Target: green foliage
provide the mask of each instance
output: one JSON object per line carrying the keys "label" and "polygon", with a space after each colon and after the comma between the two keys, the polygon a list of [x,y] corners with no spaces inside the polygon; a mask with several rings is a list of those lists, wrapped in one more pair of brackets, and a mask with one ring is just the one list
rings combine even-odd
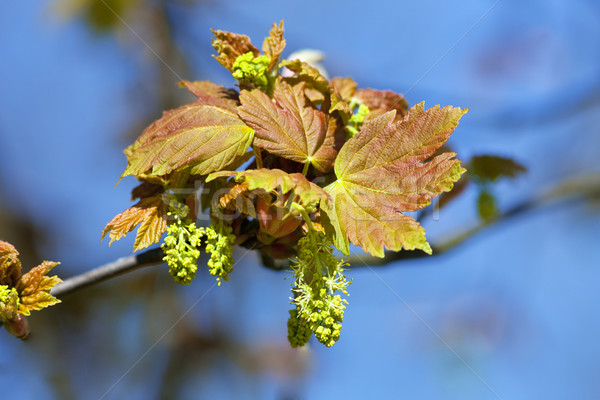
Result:
{"label": "green foliage", "polygon": [[[345,264],[333,256],[335,248],[348,255],[351,243],[376,256],[383,257],[386,249],[394,251],[419,249],[431,253],[424,229],[415,219],[402,213],[419,210],[429,205],[433,197],[450,190],[465,170],[452,152],[440,150],[467,110],[448,106],[426,109],[422,102],[409,109],[405,97],[390,91],[359,89],[351,78],[326,79],[316,68],[300,60],[279,60],[284,49],[283,26],[274,24],[262,46],[262,54],[246,35],[214,30],[215,58],[238,79],[238,90],[228,89],[210,82],[181,82],[196,97],[196,101],[167,112],[147,128],[135,142],[125,150],[128,164],[123,176],[132,175],[142,182],[131,195],[140,202],[110,221],[103,233],[115,241],[139,225],[136,250],[159,240],[161,233],[168,231],[163,246],[170,272],[179,283],[187,284],[195,277],[202,236],[206,236],[206,251],[210,254],[209,269],[219,283],[228,279],[234,265],[232,254],[234,244],[259,251],[265,259],[291,259],[294,275],[293,296],[288,327],[290,343],[294,346],[304,345],[312,335],[327,346],[333,345],[339,337],[349,281],[345,275]],[[184,212],[168,206],[163,194],[170,191],[178,193],[178,200],[191,207]],[[212,226],[198,229],[192,219],[204,210],[210,210]]]}

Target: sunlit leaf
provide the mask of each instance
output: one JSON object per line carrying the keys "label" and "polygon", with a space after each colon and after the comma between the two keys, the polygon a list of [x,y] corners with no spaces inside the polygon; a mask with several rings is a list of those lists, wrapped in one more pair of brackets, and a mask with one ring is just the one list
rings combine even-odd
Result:
{"label": "sunlit leaf", "polygon": [[422,103],[413,107],[404,119],[395,121],[395,111],[388,112],[366,123],[358,134],[347,141],[340,151],[335,163],[335,172],[338,179],[325,188],[333,200],[322,203],[322,208],[326,213],[326,218],[335,232],[335,244],[338,249],[347,254],[349,250],[349,241],[375,256],[383,257],[385,248],[393,251],[419,249],[429,253],[431,249],[424,236],[424,229],[411,217],[403,215],[402,211],[416,211],[430,204],[431,198],[445,191],[449,191],[465,170],[460,165],[460,161],[453,159],[455,153],[443,153],[425,162],[448,138],[457,125],[459,118],[469,110],[457,108],[435,106],[425,111]]}
{"label": "sunlit leaf", "polygon": [[255,144],[276,155],[301,163],[309,163],[320,171],[325,172],[331,169],[337,153],[334,147],[334,133],[336,126],[334,120],[330,121],[328,115],[307,103],[303,91],[303,84],[299,84],[293,87],[282,81],[277,81],[275,85],[272,99],[260,90],[242,91],[240,98],[242,104],[239,110],[240,117],[251,127],[255,130]]}
{"label": "sunlit leaf", "polygon": [[217,51],[218,55],[214,56],[217,60],[222,65],[230,71],[232,71],[235,60],[240,56],[249,52],[252,52],[255,58],[260,55],[260,51],[254,46],[253,46],[249,37],[245,35],[218,30],[212,30],[215,37],[212,41],[213,48]]}
{"label": "sunlit leaf", "polygon": [[259,169],[257,170],[233,171],[221,171],[210,174],[206,179],[207,182],[220,177],[235,177],[235,182],[242,182],[246,184],[243,189],[250,191],[258,190],[268,193],[278,190],[282,194],[286,194],[293,190],[294,194],[297,198],[299,203],[306,206],[314,205],[324,200],[328,200],[329,196],[321,187],[309,181],[301,173],[294,173],[290,174],[278,169]]}
{"label": "sunlit leaf", "polygon": [[134,252],[147,247],[154,243],[158,243],[167,226],[167,215],[168,207],[161,196],[153,196],[140,199],[138,203],[116,216],[107,224],[102,233],[102,239],[110,232],[109,236],[111,239],[110,243],[123,237],[128,233],[134,230],[137,225],[140,225],[137,234],[134,245]]}
{"label": "sunlit leaf", "polygon": [[383,91],[372,89],[361,89],[354,92],[354,97],[369,108],[370,112],[366,119],[367,120],[372,119],[389,111],[396,110],[396,121],[401,119],[408,113],[408,101],[401,95],[391,91]]}
{"label": "sunlit leaf", "polygon": [[184,80],[179,83],[179,85],[185,88],[198,98],[198,103],[206,105],[211,105],[227,109],[235,113],[236,108],[238,105],[238,94],[235,90],[227,89],[220,85],[215,84],[209,81],[196,81],[192,82]]}
{"label": "sunlit leaf", "polygon": [[57,262],[44,261],[42,264],[32,269],[21,277],[16,286],[16,288],[20,296],[19,314],[28,316],[32,310],[39,310],[61,302],[49,293],[54,286],[63,281],[56,276],[50,277],[46,275],[59,263]]}
{"label": "sunlit leaf", "polygon": [[262,48],[264,55],[268,56],[270,60],[268,68],[268,72],[278,65],[280,56],[284,49],[286,44],[284,37],[284,21],[282,20],[278,25],[274,23],[269,33],[269,36],[264,40]]}
{"label": "sunlit leaf", "polygon": [[236,114],[226,109],[196,102],[165,113],[162,118],[152,124],[136,142],[126,150],[129,164],[122,176],[144,174],[150,172],[155,175],[164,175],[180,168],[190,167],[190,173],[201,175],[222,169],[236,160],[236,157],[244,154],[251,144],[254,131],[243,123]]}

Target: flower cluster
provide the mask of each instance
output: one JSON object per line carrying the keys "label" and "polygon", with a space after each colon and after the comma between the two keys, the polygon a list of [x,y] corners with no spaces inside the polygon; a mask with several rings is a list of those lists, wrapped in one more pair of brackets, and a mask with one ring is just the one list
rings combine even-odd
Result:
{"label": "flower cluster", "polygon": [[268,86],[268,79],[266,74],[270,60],[267,56],[263,55],[255,58],[253,52],[248,52],[236,58],[233,64],[232,70],[232,75],[241,83],[246,83],[251,84],[260,89],[265,90]]}
{"label": "flower cluster", "polygon": [[[360,129],[365,118],[370,112],[369,107],[364,104],[359,104],[357,111],[352,115],[348,121],[346,128],[350,137],[352,137],[356,135]],[[350,106],[352,109],[354,106],[352,102],[351,101]]]}
{"label": "flower cluster", "polygon": [[167,227],[167,235],[162,246],[165,255],[163,259],[169,266],[169,272],[177,283],[185,285],[189,284],[195,277],[197,270],[197,260],[200,255],[198,248],[201,243],[201,239],[205,232],[204,228],[198,228],[195,223],[186,217],[188,213],[187,206],[177,208],[171,206],[168,215],[175,217],[175,222]]}
{"label": "flower cluster", "polygon": [[212,254],[208,263],[209,269],[211,274],[216,277],[218,286],[222,280],[229,281],[228,275],[233,269],[234,260],[233,257],[233,247],[236,237],[232,233],[232,227],[220,220],[217,224],[216,230],[213,226],[206,228],[206,252]]}
{"label": "flower cluster", "polygon": [[6,285],[0,285],[0,324],[6,323],[11,320],[12,320],[17,316],[20,304],[19,295],[17,291],[14,287],[10,288]]}
{"label": "flower cluster", "polygon": [[344,310],[348,302],[339,295],[336,291],[348,296],[347,287],[351,282],[343,273],[346,264],[336,259],[332,253],[333,249],[331,242],[324,233],[312,230],[307,235],[300,239],[298,246],[298,256],[292,268],[295,275],[292,304],[296,306],[296,310],[291,310],[288,322],[288,337],[290,344],[294,347],[302,346],[308,341],[312,332],[319,341],[329,347],[333,345],[339,339]]}

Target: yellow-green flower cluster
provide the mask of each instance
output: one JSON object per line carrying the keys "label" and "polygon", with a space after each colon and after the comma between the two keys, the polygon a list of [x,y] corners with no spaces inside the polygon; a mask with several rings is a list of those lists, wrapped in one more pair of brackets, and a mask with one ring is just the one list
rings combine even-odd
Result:
{"label": "yellow-green flower cluster", "polygon": [[268,82],[267,71],[270,60],[268,56],[263,55],[255,58],[253,52],[249,52],[237,57],[232,67],[232,75],[241,83],[246,83],[251,84],[262,90],[266,90],[268,86]]}
{"label": "yellow-green flower cluster", "polygon": [[232,233],[232,227],[223,221],[219,221],[215,229],[214,224],[210,227],[206,228],[206,252],[212,254],[208,263],[209,269],[211,274],[216,277],[218,286],[222,280],[229,281],[228,275],[233,269],[234,260],[233,257],[233,245],[236,238]]}
{"label": "yellow-green flower cluster", "polygon": [[185,217],[187,214],[187,207],[183,206],[186,208],[175,209],[167,214],[174,216],[175,222],[167,227],[167,235],[162,246],[165,255],[163,259],[169,266],[169,272],[177,283],[185,285],[189,284],[195,277],[197,270],[197,260],[200,255],[198,248],[201,243],[201,239],[205,232],[205,228],[198,228],[193,221]]}
{"label": "yellow-green flower cluster", "polygon": [[331,242],[323,233],[316,231],[311,231],[298,242],[298,254],[296,262],[292,267],[295,277],[292,304],[296,305],[296,309],[291,311],[288,323],[288,338],[292,346],[296,347],[304,345],[310,337],[310,332],[314,333],[316,338],[322,343],[329,347],[333,345],[339,339],[344,310],[348,302],[335,292],[347,295],[347,286],[351,283],[343,272],[346,264],[336,259],[332,253],[333,249]]}
{"label": "yellow-green flower cluster", "polygon": [[10,288],[6,285],[0,285],[0,325],[14,319],[18,314],[19,304],[20,304],[18,292],[14,287]]}

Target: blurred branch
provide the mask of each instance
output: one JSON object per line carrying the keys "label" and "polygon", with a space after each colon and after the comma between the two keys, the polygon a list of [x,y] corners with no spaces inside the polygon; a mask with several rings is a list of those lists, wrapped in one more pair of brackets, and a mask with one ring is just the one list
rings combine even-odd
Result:
{"label": "blurred branch", "polygon": [[[437,244],[432,244],[433,255],[439,255],[444,254],[458,247],[474,236],[488,228],[548,205],[554,202],[558,205],[568,200],[600,200],[600,174],[579,179],[568,181],[557,186],[541,196],[527,200],[510,208],[491,221],[481,223]],[[144,267],[162,263],[163,252],[160,247],[144,251],[136,255],[124,257],[83,274],[67,279],[52,289],[51,294],[58,297],[80,289]],[[383,265],[398,261],[418,258],[429,257],[425,252],[418,250],[414,251],[386,252],[384,259],[364,254],[350,256],[349,261],[354,268],[365,266],[376,266]],[[267,268],[277,270],[285,270],[289,268],[289,261],[281,263],[263,258],[263,262]]]}
{"label": "blurred branch", "polygon": [[94,269],[85,273],[65,280],[61,283],[57,285],[51,290],[51,294],[56,297],[60,297],[75,291],[104,281],[127,273],[143,267],[150,266],[162,263],[163,253],[162,248],[158,248],[150,249],[136,255],[120,258],[117,260]]}

